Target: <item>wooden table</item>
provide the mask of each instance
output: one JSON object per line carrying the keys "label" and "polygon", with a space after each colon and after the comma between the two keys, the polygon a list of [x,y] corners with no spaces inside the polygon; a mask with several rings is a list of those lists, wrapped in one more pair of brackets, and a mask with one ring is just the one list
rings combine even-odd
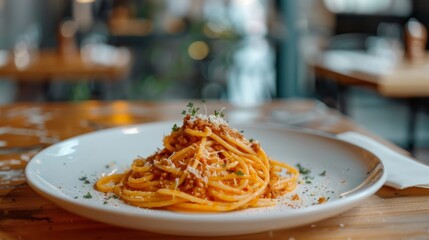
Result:
{"label": "wooden table", "polygon": [[420,107],[424,105],[425,101],[429,96],[429,53],[425,59],[415,63],[405,59],[394,63],[370,55],[364,52],[357,52],[342,50],[329,50],[324,53],[312,63],[318,81],[333,81],[337,83],[338,87],[337,98],[338,109],[343,113],[347,114],[346,92],[348,87],[353,86],[363,87],[375,90],[381,96],[393,99],[404,100],[408,105],[410,109],[408,123],[407,149],[413,152],[415,143],[416,119],[416,115]]}
{"label": "wooden table", "polygon": [[9,78],[17,82],[19,86],[17,96],[17,100],[22,101],[27,101],[34,100],[26,96],[35,95],[31,93],[37,90],[45,92],[47,85],[53,81],[91,81],[96,80],[101,81],[116,81],[124,78],[128,72],[130,67],[130,54],[125,50],[115,55],[115,59],[111,59],[113,62],[109,64],[102,64],[83,58],[80,52],[74,52],[70,54],[61,54],[56,50],[42,50],[34,53],[27,65],[21,66],[17,61],[16,56],[10,53],[8,59],[4,65],[0,65],[0,76]]}
{"label": "wooden table", "polygon": [[334,80],[344,85],[363,86],[375,89],[381,95],[386,97],[397,98],[429,97],[429,53],[426,59],[419,62],[412,62],[406,59],[400,61],[396,63],[392,63],[364,52],[356,52],[340,50],[331,50],[322,54],[313,64],[316,75]]}
{"label": "wooden table", "polygon": [[[104,128],[130,124],[180,118],[180,112],[188,102],[107,102],[90,101],[79,103],[18,103],[0,107],[0,199],[0,239],[156,239],[188,239],[184,237],[177,237],[116,227],[93,221],[65,211],[39,195],[27,185],[23,170],[30,157],[49,144],[80,134]],[[384,187],[363,203],[349,211],[332,218],[301,227],[241,236],[224,237],[223,239],[367,239],[429,238],[429,189],[412,188],[404,190],[397,190],[388,187]],[[273,110],[288,111],[308,111],[314,108],[314,101],[278,101],[255,107],[244,108],[236,107],[220,102],[208,102],[209,112],[227,105],[226,116],[254,121],[268,121]],[[302,126],[318,129],[333,133],[338,133],[350,130],[362,133],[384,142],[398,151],[406,152],[370,133],[336,111],[330,109],[325,116],[302,124]],[[333,117],[338,120],[325,122]]]}

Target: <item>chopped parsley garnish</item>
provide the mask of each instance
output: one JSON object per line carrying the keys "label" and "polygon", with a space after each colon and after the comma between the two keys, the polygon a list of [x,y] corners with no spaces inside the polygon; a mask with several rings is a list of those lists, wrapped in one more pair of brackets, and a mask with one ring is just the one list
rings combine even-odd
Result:
{"label": "chopped parsley garnish", "polygon": [[309,175],[307,174],[311,173],[311,170],[308,169],[304,167],[300,164],[299,163],[295,165],[299,168],[298,169],[300,174],[305,175]]}
{"label": "chopped parsley garnish", "polygon": [[174,132],[180,129],[177,125],[178,124],[174,124],[172,128],[173,133]]}
{"label": "chopped parsley garnish", "polygon": [[318,175],[320,176],[326,176],[326,170],[325,170]]}
{"label": "chopped parsley garnish", "polygon": [[314,179],[311,175],[310,177],[309,175],[311,172],[312,171],[304,167],[300,164],[298,164],[300,163],[296,164],[297,167],[299,171],[299,173],[304,177],[302,178],[306,184],[310,184],[312,183],[311,180]]}
{"label": "chopped parsley garnish", "polygon": [[85,184],[90,184],[90,182],[87,178],[87,176],[86,178],[85,176],[78,179],[81,181]]}
{"label": "chopped parsley garnish", "polygon": [[224,113],[221,111],[216,111],[215,109],[214,114],[216,117],[222,117],[223,118],[224,117]]}
{"label": "chopped parsley garnish", "polygon": [[250,143],[253,143],[254,141],[253,137],[252,139],[251,137],[249,140]]}
{"label": "chopped parsley garnish", "polygon": [[234,172],[237,174],[235,175],[242,176],[244,175],[244,173],[238,170],[239,171]]}
{"label": "chopped parsley garnish", "polygon": [[[189,102],[186,106],[187,109],[183,110],[182,110],[181,114],[183,115],[187,115],[188,114],[192,116],[195,116],[198,112],[200,109],[199,107],[195,106],[196,105],[192,102]],[[220,111],[214,110],[214,116],[223,118],[225,116],[223,112],[224,108],[223,107]],[[201,102],[203,103],[205,111],[206,116],[207,114],[207,109],[205,103],[207,102],[206,99],[202,99]]]}
{"label": "chopped parsley garnish", "polygon": [[313,179],[307,176],[304,178],[305,183],[307,184],[311,184],[313,182],[309,179]]}
{"label": "chopped parsley garnish", "polygon": [[107,204],[109,200],[113,198],[113,199],[117,199],[120,197],[115,194],[114,195],[106,196],[104,199],[104,200],[103,204]]}
{"label": "chopped parsley garnish", "polygon": [[91,199],[92,197],[92,196],[88,191],[87,194],[86,193],[83,197],[86,199]]}
{"label": "chopped parsley garnish", "polygon": [[194,116],[196,116],[194,115],[198,112],[199,108],[192,108],[191,111],[191,115]]}
{"label": "chopped parsley garnish", "polygon": [[193,103],[191,102],[189,102],[186,107],[188,108],[187,110],[183,110],[182,113],[182,115],[189,114],[192,116],[196,116],[195,115],[198,111],[200,109],[199,107],[195,107]]}

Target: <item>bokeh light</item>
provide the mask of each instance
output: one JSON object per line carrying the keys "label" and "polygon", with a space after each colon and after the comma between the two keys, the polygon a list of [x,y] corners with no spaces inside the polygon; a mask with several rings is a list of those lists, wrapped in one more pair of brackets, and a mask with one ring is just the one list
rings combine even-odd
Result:
{"label": "bokeh light", "polygon": [[202,41],[196,41],[192,43],[191,43],[188,49],[188,53],[191,58],[195,60],[201,60],[205,58],[206,58],[209,53],[209,48],[208,44]]}

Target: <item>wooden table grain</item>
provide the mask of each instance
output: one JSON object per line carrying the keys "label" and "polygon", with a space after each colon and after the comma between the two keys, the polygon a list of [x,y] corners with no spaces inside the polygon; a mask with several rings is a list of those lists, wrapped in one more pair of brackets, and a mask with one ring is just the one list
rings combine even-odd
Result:
{"label": "wooden table grain", "polygon": [[[17,103],[0,107],[0,239],[188,239],[188,237],[162,235],[162,234],[127,229],[96,222],[61,209],[50,201],[39,195],[26,184],[24,168],[31,157],[46,146],[70,137],[104,128],[164,120],[178,119],[187,102],[138,102],[118,101],[110,102],[88,101],[79,103]],[[398,190],[388,187],[383,187],[378,192],[356,207],[335,217],[296,228],[265,232],[248,235],[224,237],[221,239],[379,239],[429,239],[429,189],[413,188]],[[226,106],[227,117],[260,122],[272,121],[272,111],[292,111],[298,114],[313,110],[315,106],[314,101],[308,100],[270,102],[256,107],[239,107],[220,102],[207,102],[208,112]],[[351,130],[365,134],[383,142],[396,150],[408,154],[405,151],[371,133],[355,124],[349,119],[333,110],[328,110],[322,115],[299,124],[300,126],[335,133]]]}

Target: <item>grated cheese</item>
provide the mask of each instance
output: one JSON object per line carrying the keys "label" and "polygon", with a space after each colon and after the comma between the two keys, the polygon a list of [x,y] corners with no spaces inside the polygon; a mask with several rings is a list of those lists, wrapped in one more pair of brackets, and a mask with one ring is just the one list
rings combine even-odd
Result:
{"label": "grated cheese", "polygon": [[220,125],[228,125],[228,124],[222,117],[213,115],[208,115],[208,116],[204,114],[198,114],[194,116],[191,116],[188,122],[193,123],[198,119],[205,120],[203,121],[208,121],[214,124],[219,126]]}
{"label": "grated cheese", "polygon": [[191,166],[187,166],[187,169],[186,170],[196,176],[197,178],[202,179],[201,173],[196,169]]}

